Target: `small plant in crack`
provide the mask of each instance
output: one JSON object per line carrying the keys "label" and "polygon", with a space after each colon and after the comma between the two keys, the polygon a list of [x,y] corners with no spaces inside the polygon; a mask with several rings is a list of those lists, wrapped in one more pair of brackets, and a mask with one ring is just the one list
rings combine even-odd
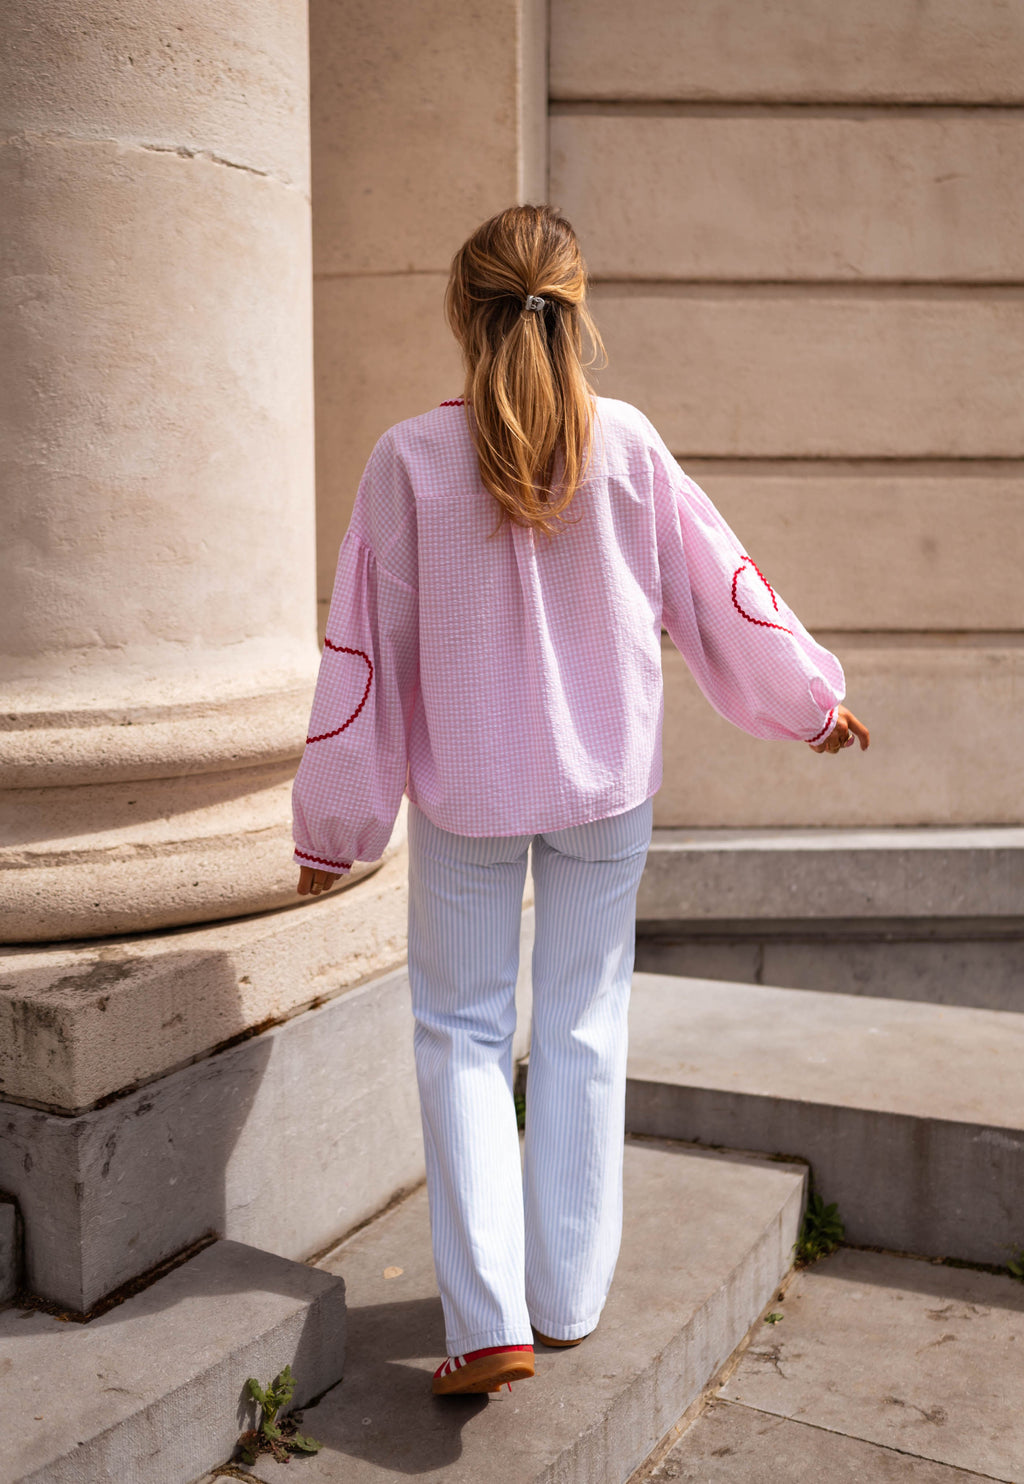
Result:
{"label": "small plant in crack", "polygon": [[834,1252],[845,1236],[845,1226],[839,1216],[837,1203],[826,1204],[819,1194],[811,1192],[798,1241],[794,1246],[795,1260],[797,1267],[805,1267]]}
{"label": "small plant in crack", "polygon": [[254,1464],[260,1454],[269,1453],[279,1462],[288,1463],[293,1453],[311,1454],[318,1452],[322,1444],[298,1432],[295,1417],[279,1416],[293,1397],[295,1382],[289,1364],[273,1380],[265,1389],[255,1378],[249,1378],[246,1384],[250,1397],[260,1406],[260,1418],[257,1426],[244,1432],[237,1441],[243,1462],[249,1465]]}
{"label": "small plant in crack", "polygon": [[1006,1264],[1006,1268],[1009,1275],[1018,1281],[1024,1282],[1024,1248],[1020,1248],[1015,1254]]}

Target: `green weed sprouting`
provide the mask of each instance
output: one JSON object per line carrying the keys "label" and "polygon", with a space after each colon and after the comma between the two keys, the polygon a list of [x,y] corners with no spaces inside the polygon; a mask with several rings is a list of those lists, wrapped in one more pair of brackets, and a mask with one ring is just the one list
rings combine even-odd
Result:
{"label": "green weed sprouting", "polygon": [[1020,1249],[1015,1255],[1006,1265],[1009,1275],[1018,1281],[1024,1282],[1024,1249]]}
{"label": "green weed sprouting", "polygon": [[250,1396],[260,1407],[261,1413],[258,1425],[242,1434],[238,1441],[242,1459],[248,1465],[254,1464],[261,1453],[269,1453],[279,1462],[288,1462],[292,1453],[318,1453],[322,1444],[298,1432],[294,1420],[285,1417],[278,1421],[279,1414],[286,1408],[294,1393],[295,1384],[290,1365],[286,1365],[276,1378],[264,1389],[255,1378],[249,1378],[246,1384]]}
{"label": "green weed sprouting", "polygon": [[820,1195],[812,1193],[809,1198],[799,1238],[794,1247],[796,1266],[804,1267],[835,1251],[845,1235],[845,1227],[838,1215],[837,1203],[826,1204]]}

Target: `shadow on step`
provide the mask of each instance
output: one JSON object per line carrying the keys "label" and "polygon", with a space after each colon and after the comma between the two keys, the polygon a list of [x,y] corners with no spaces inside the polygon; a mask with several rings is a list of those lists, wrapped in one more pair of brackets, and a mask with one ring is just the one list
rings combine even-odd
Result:
{"label": "shadow on step", "polygon": [[349,1308],[345,1377],[317,1407],[315,1435],[326,1447],[395,1473],[422,1474],[449,1466],[462,1457],[462,1428],[489,1403],[486,1395],[437,1399],[430,1393],[429,1376],[445,1353],[444,1321],[440,1299],[435,1297]]}

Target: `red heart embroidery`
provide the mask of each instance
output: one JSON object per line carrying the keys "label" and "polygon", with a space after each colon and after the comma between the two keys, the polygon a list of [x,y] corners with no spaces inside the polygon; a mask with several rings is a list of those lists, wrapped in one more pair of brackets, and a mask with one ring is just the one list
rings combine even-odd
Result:
{"label": "red heart embroidery", "polygon": [[741,564],[732,575],[732,603],[743,618],[755,625],[778,630],[787,633],[793,632],[782,625],[758,618],[747,612],[742,606],[737,595],[738,582],[745,569],[752,568],[770,596],[774,609],[778,613],[778,602],[773,589],[758,567],[748,556],[744,556]]}
{"label": "red heart embroidery", "polygon": [[368,697],[373,677],[373,665],[368,655],[361,651],[334,644],[330,639],[325,639],[326,648],[340,654],[356,656],[364,662],[368,671],[364,690],[359,703],[343,723],[332,730],[316,735],[307,736],[306,741],[307,745],[325,740],[338,735],[354,722],[361,712]]}

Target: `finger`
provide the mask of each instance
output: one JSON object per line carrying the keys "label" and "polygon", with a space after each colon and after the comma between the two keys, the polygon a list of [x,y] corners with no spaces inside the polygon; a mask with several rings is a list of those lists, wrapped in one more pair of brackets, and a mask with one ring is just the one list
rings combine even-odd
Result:
{"label": "finger", "polygon": [[309,894],[312,884],[314,874],[310,867],[300,866],[299,879],[297,889],[297,893],[301,895]]}
{"label": "finger", "polygon": [[866,750],[870,742],[870,736],[868,728],[863,725],[856,717],[850,715],[848,722],[850,730],[860,742],[861,750]]}

